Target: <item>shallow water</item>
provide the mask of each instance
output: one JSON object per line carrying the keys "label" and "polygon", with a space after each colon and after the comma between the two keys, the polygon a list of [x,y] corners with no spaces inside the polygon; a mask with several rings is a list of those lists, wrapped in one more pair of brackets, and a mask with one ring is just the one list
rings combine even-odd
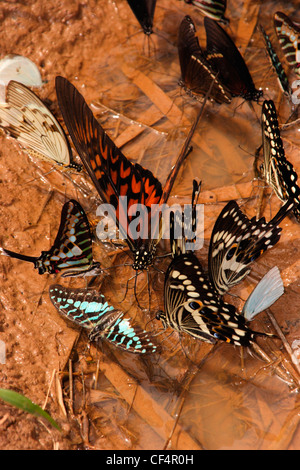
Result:
{"label": "shallow water", "polygon": [[[162,346],[162,354],[151,357],[138,358],[103,344],[103,350],[87,346],[87,339],[64,322],[49,301],[47,289],[56,279],[40,275],[24,263],[1,256],[1,292],[0,339],[6,343],[6,363],[1,366],[0,387],[15,389],[46,409],[63,426],[63,433],[45,429],[36,419],[0,403],[0,449],[16,448],[176,449],[299,449],[299,375],[280,340],[260,341],[261,346],[275,357],[270,366],[245,351],[223,343],[214,347],[166,331],[155,338]],[[59,5],[51,1],[2,2],[0,9],[3,27],[0,33],[1,56],[14,52],[27,56],[39,66],[45,84],[35,92],[43,99],[50,100],[52,110],[58,114],[54,85],[56,75],[64,75],[81,91],[99,120],[126,156],[150,169],[163,183],[179,152],[200,104],[186,97],[176,85],[180,76],[176,45],[177,28],[183,16],[188,13],[194,18],[202,45],[204,40],[203,19],[192,6],[178,0],[159,0],[155,14],[155,27],[167,40],[155,33],[149,43],[151,55],[147,54],[148,44],[125,0],[77,2],[62,0]],[[228,106],[208,103],[193,139],[193,150],[175,184],[170,202],[190,203],[193,177],[203,180],[200,201],[205,203],[204,248],[197,254],[205,267],[210,233],[214,222],[225,202],[233,198],[240,202],[249,217],[255,214],[261,182],[254,181],[253,160],[256,148],[261,144],[260,105],[254,104],[252,109],[240,99],[236,99]],[[2,188],[0,196],[1,246],[32,256],[50,248],[57,231],[62,204],[69,198],[77,198],[90,214],[94,214],[97,198],[92,186],[85,186],[87,195],[62,174],[50,170],[50,165],[31,159],[12,140],[2,136],[0,142],[0,175]],[[229,0],[226,17],[231,18],[230,33],[241,48],[257,87],[262,87],[266,97],[275,100],[281,124],[287,120],[291,112],[290,104],[280,91],[276,77],[270,66],[256,23],[261,23],[276,42],[272,24],[273,13],[279,9],[294,15],[297,2],[270,1],[259,3]],[[286,293],[271,309],[289,344],[299,353],[299,227],[293,219],[287,219],[281,224],[283,231],[280,243],[254,264],[251,275],[233,291],[245,299],[259,279],[275,264],[280,268]],[[115,306],[128,312],[151,331],[160,332],[160,325],[157,320],[150,321],[162,306],[163,276],[153,273],[151,312],[147,312],[148,298],[146,275],[138,278],[139,301],[145,310],[137,308],[132,287],[123,301],[127,281],[133,274],[131,267],[120,266],[95,284]],[[299,173],[299,129],[296,123],[282,131],[287,156]],[[127,262],[129,258],[112,247],[95,246],[95,256],[105,266]],[[263,209],[267,220],[279,208],[279,200],[267,189]],[[253,324],[255,330],[273,332],[269,317],[263,312]],[[290,384],[285,383],[276,373],[283,364],[289,371]],[[85,286],[85,281],[60,281],[65,285]],[[72,176],[80,187],[88,184],[79,176]],[[241,308],[244,302],[230,296],[230,301]],[[161,269],[169,264],[166,260],[158,263]],[[296,77],[289,71],[290,81]]]}

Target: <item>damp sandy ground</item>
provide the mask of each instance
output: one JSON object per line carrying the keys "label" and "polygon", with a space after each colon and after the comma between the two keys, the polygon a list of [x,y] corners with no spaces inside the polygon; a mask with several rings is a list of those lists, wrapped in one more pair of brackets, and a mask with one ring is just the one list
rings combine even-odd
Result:
{"label": "damp sandy ground", "polygon": [[[274,332],[274,319],[284,335],[283,340],[264,340],[259,343],[274,358],[270,366],[238,348],[223,344],[213,347],[167,331],[155,338],[162,347],[162,354],[149,357],[139,358],[105,345],[101,348],[89,347],[85,334],[69,327],[54,309],[48,298],[48,286],[60,279],[39,275],[30,265],[0,256],[1,289],[0,340],[6,344],[6,363],[0,365],[0,387],[16,390],[46,409],[62,428],[61,433],[34,417],[0,402],[0,449],[290,449],[300,449],[299,400],[300,369],[286,349],[289,344],[296,359],[300,353],[299,280],[299,226],[292,218],[282,222],[283,231],[280,243],[261,258],[253,267],[251,275],[234,291],[244,300],[262,276],[275,264],[280,268],[286,293],[272,308],[272,317],[262,312],[252,326],[261,331]],[[177,29],[184,15],[189,13],[195,21],[202,45],[204,40],[203,19],[193,7],[178,0],[158,0],[155,16],[156,34],[151,37],[149,57],[148,44],[125,0],[107,1],[36,0],[26,2],[2,1],[0,7],[1,28],[0,35],[1,58],[10,53],[26,55],[39,66],[45,84],[37,92],[59,117],[54,87],[55,76],[60,74],[68,78],[83,94],[102,124],[129,158],[143,164],[164,182],[200,105],[181,94],[177,84],[180,75],[176,45]],[[252,109],[240,99],[236,99],[228,106],[208,103],[193,140],[193,150],[178,178],[170,202],[189,203],[193,177],[203,181],[200,202],[205,203],[204,248],[196,254],[206,267],[209,238],[214,221],[225,203],[236,198],[250,217],[256,213],[262,182],[254,181],[253,164],[254,152],[261,142],[260,117],[261,107],[255,103]],[[50,248],[57,231],[62,205],[69,198],[77,198],[89,214],[94,214],[97,201],[96,192],[81,177],[73,176],[74,183],[58,172],[49,172],[52,166],[31,159],[12,141],[3,136],[0,140],[0,246],[32,256]],[[268,1],[260,2],[229,0],[226,14],[231,20],[229,32],[243,52],[257,87],[262,87],[266,97],[274,99],[283,124],[292,112],[290,102],[282,94],[263,47],[263,41],[256,27],[257,22],[261,22],[278,47],[272,25],[273,12],[280,10],[293,14],[298,2]],[[154,319],[156,311],[162,307],[163,276],[152,272],[151,309],[148,313],[147,278],[142,274],[138,280],[139,301],[145,310],[137,307],[131,283],[125,301],[126,282],[134,274],[131,267],[121,266],[94,282],[114,305],[128,312],[143,326],[154,332],[160,332],[160,323]],[[299,127],[295,123],[282,131],[287,156],[299,172]],[[95,246],[95,256],[106,267],[128,262],[129,258],[112,246]],[[266,190],[263,202],[263,213],[268,220],[280,206],[276,197]],[[64,285],[85,286],[85,281],[62,281]],[[278,377],[279,368],[283,368],[289,383]],[[237,297],[228,299],[241,308],[244,302]],[[161,246],[161,253],[169,252],[166,244]],[[165,269],[168,263],[159,261],[159,268]],[[289,70],[290,81],[296,79]]]}

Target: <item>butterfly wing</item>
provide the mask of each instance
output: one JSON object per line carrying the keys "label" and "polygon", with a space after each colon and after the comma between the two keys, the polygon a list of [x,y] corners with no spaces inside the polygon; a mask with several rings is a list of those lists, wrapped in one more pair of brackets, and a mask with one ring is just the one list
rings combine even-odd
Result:
{"label": "butterfly wing", "polygon": [[81,205],[76,200],[71,200],[64,204],[61,215],[61,220],[59,229],[54,243],[49,251],[43,251],[41,255],[38,259],[35,266],[41,275],[46,271],[52,274],[62,272],[63,277],[91,274],[94,275],[95,270],[99,272],[99,263],[93,263],[92,242],[92,235],[87,217]]}
{"label": "butterfly wing", "polygon": [[294,207],[293,201],[289,200],[280,209],[273,219],[267,223],[263,217],[257,221],[254,216],[251,220],[240,210],[238,205],[235,201],[231,201],[224,207],[216,221],[211,235],[209,251],[209,274],[211,282],[215,290],[219,295],[223,295],[231,288],[242,280],[251,270],[250,265],[256,260],[268,249],[272,247],[279,241],[280,237],[281,229],[278,225]]}
{"label": "butterfly wing", "polygon": [[247,66],[244,60],[233,41],[223,28],[215,21],[205,16],[204,21],[207,39],[206,59],[218,75],[221,82],[229,89],[233,96],[241,96],[245,99],[258,101],[263,92],[256,89]]}
{"label": "butterfly wing", "polygon": [[225,12],[227,5],[227,0],[185,0],[186,3],[191,3],[205,16],[207,16],[217,21],[221,21],[223,23],[228,24],[229,20],[224,17]]}
{"label": "butterfly wing", "polygon": [[287,60],[297,74],[300,75],[300,28],[293,23],[288,16],[283,13],[278,11],[274,16],[274,25],[279,42]]}
{"label": "butterfly wing", "polygon": [[100,339],[105,339],[115,346],[130,352],[143,354],[156,352],[157,348],[152,342],[147,332],[137,327],[132,325],[131,320],[124,318],[124,313],[114,309],[114,307],[107,302],[102,294],[93,290],[70,288],[66,288],[58,284],[50,285],[49,292],[50,300],[62,316],[66,319],[81,327],[85,328],[88,332],[90,341],[96,341]]}
{"label": "butterfly wing", "polygon": [[180,332],[184,332],[196,338],[210,343],[214,343],[219,340],[241,346],[248,346],[253,342],[256,335],[261,333],[255,332],[249,329],[245,323],[245,318],[237,313],[234,306],[220,300],[208,278],[203,270],[199,261],[193,254],[189,253],[174,258],[167,271],[165,281],[165,312],[158,315],[158,318],[162,321],[165,326],[169,326]]}
{"label": "butterfly wing", "polygon": [[156,3],[156,0],[127,0],[130,7],[141,26],[143,30],[146,35],[150,35],[153,31],[153,21]]}
{"label": "butterfly wing", "polygon": [[259,313],[268,308],[283,295],[284,291],[283,281],[280,275],[279,269],[275,265],[275,267],[269,270],[267,274],[263,277],[249,296],[244,305],[242,312],[247,321],[251,321]]}
{"label": "butterfly wing", "polygon": [[181,80],[180,84],[184,87],[187,92],[197,95],[205,95],[214,80],[214,83],[210,92],[210,96],[218,103],[229,103],[231,100],[231,95],[228,90],[228,88],[221,83],[217,75],[206,60],[196,35],[196,29],[191,17],[185,16],[181,23],[178,34],[178,50],[181,73]]}
{"label": "butterfly wing", "polygon": [[262,136],[264,156],[263,172],[265,180],[274,190],[279,199],[283,201],[293,198],[295,203],[294,214],[299,221],[300,219],[300,189],[297,183],[297,174],[292,165],[286,158],[284,149],[280,133],[276,109],[273,100],[265,100],[262,107]]}
{"label": "butterfly wing", "polygon": [[[148,208],[152,204],[159,204],[162,193],[161,183],[155,178],[151,172],[137,164],[132,164],[115,145],[94,117],[92,112],[86,103],[83,97],[69,81],[62,77],[56,77],[56,86],[58,101],[64,120],[76,149],[84,164],[102,200],[112,205],[116,210],[118,225],[122,237],[126,239],[132,252],[138,251],[144,240],[132,240],[128,227],[132,219],[128,215],[128,211],[133,204],[142,204]],[[121,197],[127,197],[125,207],[121,202]],[[114,212],[110,214],[114,216]]]}
{"label": "butterfly wing", "polygon": [[110,319],[107,324],[95,329],[92,333],[95,341],[99,338],[104,338],[115,346],[128,352],[141,354],[158,352],[159,348],[152,342],[152,340],[146,331],[135,325],[133,325],[131,319],[125,318],[123,313],[118,318],[111,321]]}
{"label": "butterfly wing", "polygon": [[24,85],[15,81],[10,81],[7,87],[6,94],[6,103],[0,105],[0,126],[23,146],[29,154],[47,161],[68,167],[73,167],[80,171],[81,166],[77,165],[72,162],[72,155],[70,145],[62,128],[54,116],[39,98],[28,88]]}
{"label": "butterfly wing", "polygon": [[276,52],[273,47],[273,46],[269,37],[262,26],[260,26],[260,29],[262,33],[267,51],[271,61],[273,68],[274,68],[277,75],[280,86],[283,92],[290,96],[291,93],[291,88],[289,84],[288,78],[285,72]]}
{"label": "butterfly wing", "polygon": [[97,324],[106,313],[114,311],[113,306],[109,305],[102,294],[98,292],[86,289],[66,288],[58,284],[50,285],[49,292],[50,300],[62,316],[73,323],[90,331],[94,329]]}
{"label": "butterfly wing", "polygon": [[37,87],[41,87],[43,83],[41,77],[40,72],[36,64],[26,57],[21,55],[13,54],[9,54],[0,60],[0,85],[7,85],[11,80],[15,80],[22,83],[27,86]]}

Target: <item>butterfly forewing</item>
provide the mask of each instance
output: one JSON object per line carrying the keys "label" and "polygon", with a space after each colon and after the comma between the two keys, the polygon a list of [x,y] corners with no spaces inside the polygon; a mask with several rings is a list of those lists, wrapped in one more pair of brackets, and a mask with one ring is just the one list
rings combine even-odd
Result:
{"label": "butterfly forewing", "polygon": [[[162,193],[161,183],[154,177],[150,171],[143,168],[139,165],[132,164],[115,145],[94,117],[92,112],[81,95],[69,81],[61,77],[57,77],[56,82],[58,101],[67,127],[76,148],[101,198],[113,206],[116,210],[118,221],[122,220],[122,224],[118,224],[121,234],[127,241],[132,251],[137,243],[132,240],[128,231],[128,225],[131,221],[128,215],[127,207],[129,208],[134,204],[158,203]],[[120,196],[127,196],[125,206],[120,205]]]}
{"label": "butterfly forewing", "polygon": [[206,59],[196,36],[195,26],[192,20],[189,16],[185,16],[180,25],[178,36],[178,50],[181,73],[181,84],[187,92],[193,95],[205,95],[214,81],[214,83],[210,92],[210,97],[219,103],[229,103],[231,100],[231,95],[226,86],[220,82],[218,75],[212,68]]}
{"label": "butterfly forewing", "polygon": [[142,28],[145,34],[148,35],[152,34],[153,30],[153,21],[156,3],[156,0],[127,0],[130,7],[136,17]]}
{"label": "butterfly forewing", "polygon": [[291,21],[289,17],[282,12],[277,11],[274,16],[274,24],[277,35],[282,49],[284,53],[287,60],[297,74],[300,75],[300,27]]}
{"label": "butterfly forewing", "polygon": [[50,286],[49,292],[50,300],[62,316],[79,326],[87,329],[90,341],[96,341],[100,339],[105,339],[118,347],[134,353],[152,353],[157,351],[157,347],[152,342],[147,332],[136,326],[133,326],[131,320],[124,317],[124,313],[114,309],[114,307],[108,303],[102,294],[93,290],[69,288],[68,289],[58,284]]}
{"label": "butterfly forewing", "polygon": [[272,247],[279,241],[281,230],[279,224],[294,207],[293,201],[289,200],[278,212],[272,220],[267,223],[263,217],[257,221],[254,216],[251,220],[241,211],[238,205],[235,201],[230,201],[223,209],[218,217],[213,229],[210,241],[209,254],[209,274],[211,282],[216,292],[220,295],[222,295],[239,282],[250,272],[251,264],[256,260],[268,249]]}
{"label": "butterfly forewing", "polygon": [[233,96],[241,96],[245,99],[258,101],[263,92],[256,89],[247,66],[239,51],[233,41],[223,28],[215,21],[211,18],[205,17],[204,22],[207,37],[206,58],[211,65],[220,80],[230,91]]}
{"label": "butterfly forewing", "polygon": [[21,83],[14,81],[10,81],[7,87],[6,94],[6,103],[0,105],[0,125],[7,133],[18,141],[27,151],[31,155],[40,158],[49,162],[80,170],[82,166],[75,164],[72,160],[72,155],[70,145],[62,128],[54,116],[44,104],[31,90]]}

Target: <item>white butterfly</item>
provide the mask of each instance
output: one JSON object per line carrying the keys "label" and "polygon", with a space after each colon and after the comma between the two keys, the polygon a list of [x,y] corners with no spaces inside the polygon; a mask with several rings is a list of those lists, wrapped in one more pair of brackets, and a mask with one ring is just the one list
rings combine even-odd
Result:
{"label": "white butterfly", "polygon": [[250,295],[245,303],[243,308],[242,313],[247,320],[250,321],[259,313],[271,306],[284,292],[284,288],[283,283],[278,267],[275,266],[271,269],[268,272],[261,280],[257,285]]}
{"label": "white butterfly", "polygon": [[73,161],[71,148],[63,129],[57,120],[51,112],[37,96],[28,88],[24,85],[16,81],[10,81],[6,90],[6,103],[0,103],[0,125],[8,134],[14,138],[25,148],[29,155],[66,167],[74,168],[80,172],[82,166],[77,164]]}

